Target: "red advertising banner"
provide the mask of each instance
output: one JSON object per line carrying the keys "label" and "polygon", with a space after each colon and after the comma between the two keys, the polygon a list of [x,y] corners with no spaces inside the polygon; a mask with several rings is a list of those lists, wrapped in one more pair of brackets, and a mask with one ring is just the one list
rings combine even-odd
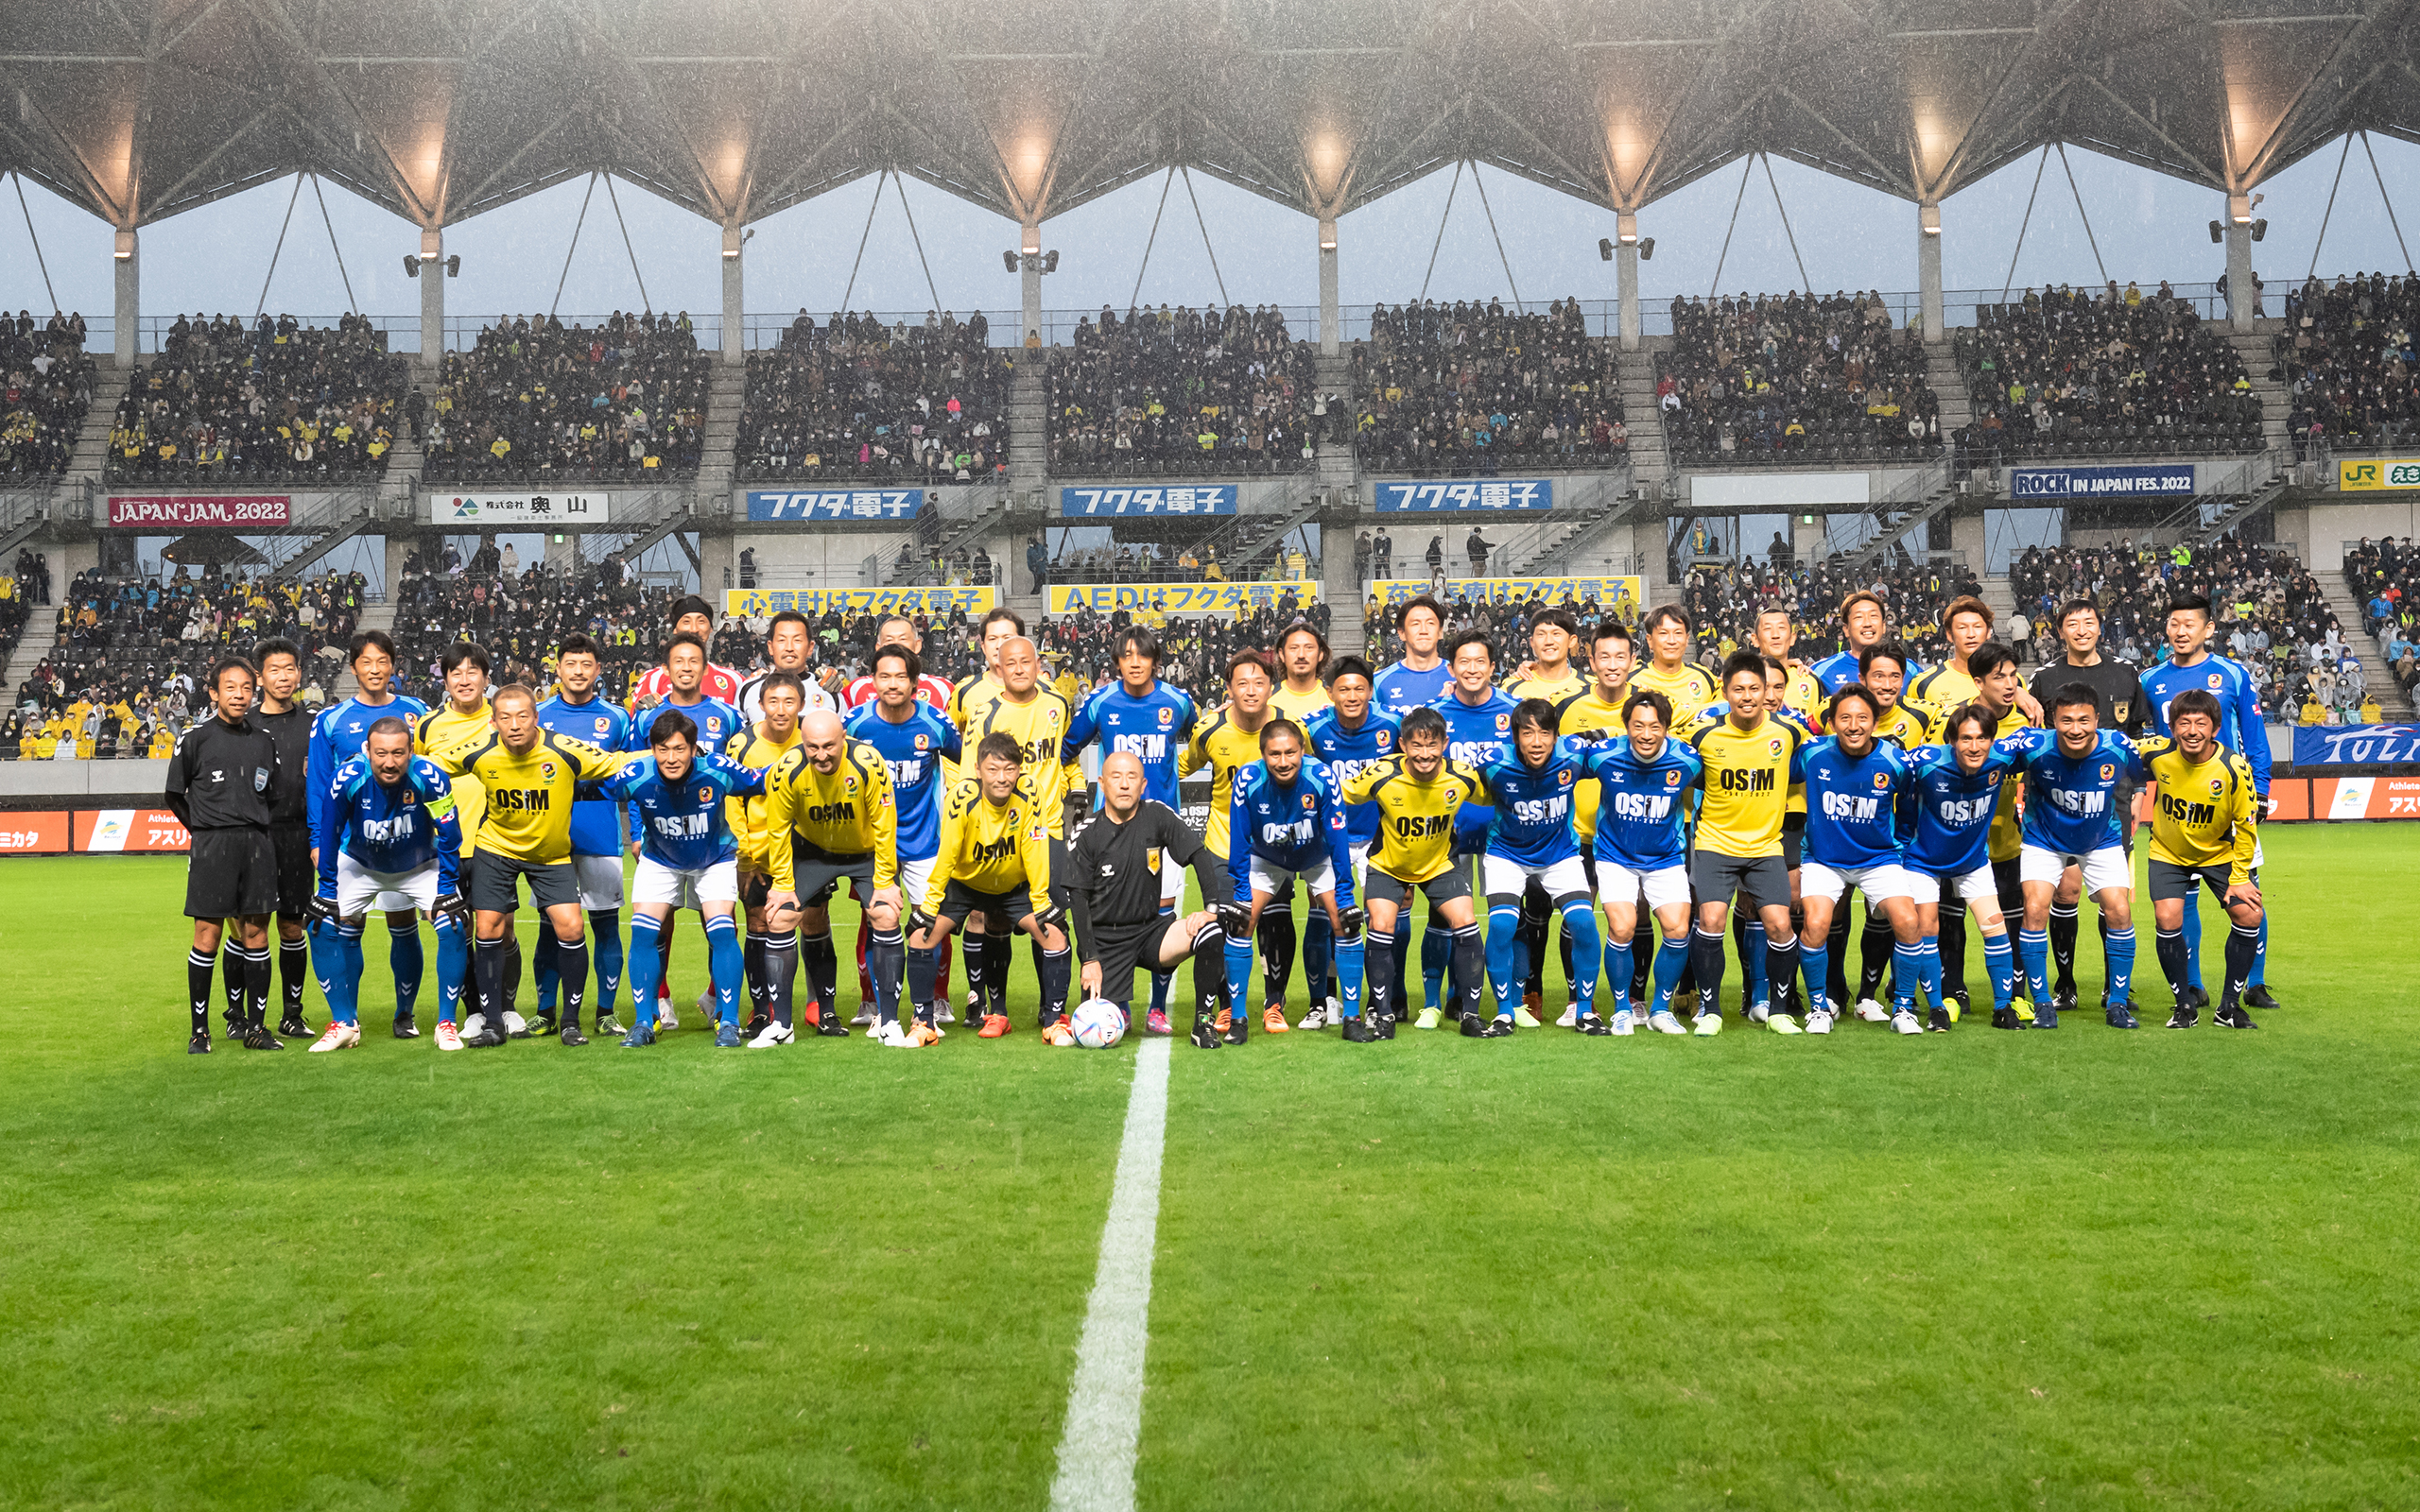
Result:
{"label": "red advertising banner", "polygon": [[111,495],[108,500],[108,524],[113,527],[182,529],[203,527],[282,527],[289,523],[290,497],[286,495],[236,496],[219,495]]}
{"label": "red advertising banner", "polygon": [[2381,819],[2420,819],[2420,777],[2347,777],[2312,780],[2311,817],[2325,820]]}
{"label": "red advertising banner", "polygon": [[163,809],[139,809],[135,810],[76,811],[74,826],[74,849],[79,852],[104,853],[184,852],[190,849],[190,833],[172,812]]}
{"label": "red advertising banner", "polygon": [[0,812],[0,855],[57,854],[68,851],[71,828],[69,812]]}

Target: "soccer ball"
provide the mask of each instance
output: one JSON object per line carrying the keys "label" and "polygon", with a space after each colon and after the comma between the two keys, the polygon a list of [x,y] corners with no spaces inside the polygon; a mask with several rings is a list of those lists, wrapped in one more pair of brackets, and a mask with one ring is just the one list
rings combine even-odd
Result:
{"label": "soccer ball", "polygon": [[1077,1043],[1087,1048],[1106,1048],[1116,1044],[1122,1038],[1126,1028],[1126,1017],[1115,1004],[1095,998],[1080,1004],[1071,1014],[1071,1029]]}

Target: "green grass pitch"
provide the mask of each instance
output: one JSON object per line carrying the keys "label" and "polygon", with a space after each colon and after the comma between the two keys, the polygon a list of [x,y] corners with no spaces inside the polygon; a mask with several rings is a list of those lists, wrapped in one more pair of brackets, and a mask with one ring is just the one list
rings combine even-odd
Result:
{"label": "green grass pitch", "polygon": [[[2168,1000],[2141,921],[2144,1031],[2113,1033],[2088,1009],[2100,964],[2087,927],[2081,966],[2087,1009],[2055,1034],[1900,1037],[1852,1022],[1825,1042],[1731,1027],[1717,1040],[1417,1035],[1365,1048],[1303,1033],[1209,1054],[1175,1046],[1136,1494],[1143,1509],[1334,1507],[2409,1507],[2420,1503],[2420,1332],[2412,1309],[2420,1077],[2403,973],[2420,927],[2420,833],[2386,826],[2279,828],[2267,838],[2277,1010],[2256,1034],[2156,1029]],[[1021,947],[1015,1036],[898,1056],[858,1039],[717,1054],[693,1014],[652,1053],[530,1042],[454,1057],[384,1038],[385,954],[372,929],[360,1051],[185,1057],[181,860],[16,860],[0,867],[0,1317],[9,1378],[0,1400],[0,1504],[9,1507],[1044,1507],[1127,1105],[1132,1050],[1058,1053],[1039,1043]],[[674,979],[684,1005],[703,982],[702,939],[683,921]]]}

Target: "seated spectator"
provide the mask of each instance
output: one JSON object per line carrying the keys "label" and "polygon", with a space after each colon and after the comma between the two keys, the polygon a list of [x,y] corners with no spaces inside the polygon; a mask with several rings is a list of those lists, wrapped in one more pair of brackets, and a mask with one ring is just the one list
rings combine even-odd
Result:
{"label": "seated spectator", "polygon": [[2420,279],[2408,275],[2393,279],[2375,272],[2325,284],[2313,278],[2286,297],[2285,331],[2278,335],[2279,376],[2287,383],[2290,409],[2288,425],[2301,457],[2316,443],[2364,449],[2396,449],[2420,439],[2420,354],[2415,354],[2413,332],[2420,324]]}
{"label": "seated spectator", "polygon": [[741,474],[748,481],[866,481],[924,484],[979,481],[1005,472],[1008,448],[1008,407],[1013,353],[988,345],[988,323],[979,310],[962,324],[948,311],[921,324],[886,327],[872,314],[837,314],[821,328],[802,309],[774,350],[751,353],[736,448]]}
{"label": "seated spectator", "polygon": [[59,477],[65,472],[91,401],[95,363],[84,351],[85,325],[81,315],[55,316],[39,327],[29,311],[22,310],[12,318],[0,312],[0,482],[20,482]]}
{"label": "seated spectator", "polygon": [[1615,467],[1628,458],[1628,437],[1613,343],[1587,337],[1584,317],[1576,299],[1553,301],[1545,314],[1508,314],[1499,301],[1441,305],[1433,301],[1373,310],[1369,337],[1353,345],[1352,360],[1358,404],[1357,449],[1364,466],[1384,472],[1477,473]]}
{"label": "seated spectator", "polygon": [[2262,446],[2261,413],[2250,378],[2235,348],[2164,282],[2151,298],[2130,301],[2113,283],[2098,297],[2066,288],[2028,294],[2020,303],[1979,306],[1976,330],[1960,333],[1955,346],[1976,420],[1962,438],[1962,456],[1969,467],[1996,465],[2007,457],[2169,455],[2258,451]]}
{"label": "seated spectator", "polygon": [[1052,472],[1059,475],[1219,474],[1293,472],[1308,465],[1314,454],[1315,358],[1308,345],[1291,342],[1282,313],[1270,306],[1172,310],[1165,305],[1131,311],[1122,321],[1105,305],[1098,318],[1079,320],[1071,349],[1055,353],[1048,377]]}
{"label": "seated spectator", "polygon": [[482,330],[472,352],[446,353],[443,382],[433,407],[424,474],[433,481],[543,487],[587,482],[640,483],[694,474],[702,447],[710,366],[686,318],[616,312],[600,328],[567,327],[551,316],[517,318]]}
{"label": "seated spectator", "polygon": [[382,476],[392,443],[392,412],[405,386],[406,359],[386,352],[384,337],[363,315],[346,315],[335,328],[305,328],[293,316],[263,317],[249,331],[240,317],[179,317],[166,335],[158,359],[135,373],[112,423],[106,474],[112,482],[198,487],[266,482],[311,484],[362,481]]}
{"label": "seated spectator", "polygon": [[1926,350],[1914,332],[1894,333],[1889,310],[1877,293],[1819,298],[1795,292],[1779,296],[1673,301],[1673,346],[1658,359],[1657,397],[1672,457],[1688,463],[1910,460],[1938,454],[1941,442],[1937,400],[1927,383]]}

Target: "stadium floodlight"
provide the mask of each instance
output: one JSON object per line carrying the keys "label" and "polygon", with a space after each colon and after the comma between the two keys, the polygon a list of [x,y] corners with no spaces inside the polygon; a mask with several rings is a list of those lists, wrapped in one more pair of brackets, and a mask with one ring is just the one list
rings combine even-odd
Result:
{"label": "stadium floodlight", "polygon": [[1018,271],[1018,255],[1014,250],[1003,251],[1003,260],[1006,270],[1011,273]]}
{"label": "stadium floodlight", "polygon": [[2264,218],[2252,221],[2251,228],[2251,240],[2256,243],[2264,240],[2269,222]]}
{"label": "stadium floodlight", "polygon": [[1059,265],[1060,255],[1058,250],[1052,249],[1043,254],[1041,271],[1046,274],[1055,273]]}
{"label": "stadium floodlight", "polygon": [[2217,219],[2212,219],[2208,224],[2210,239],[2213,245],[2222,243],[2224,234],[2222,223]]}
{"label": "stadium floodlight", "polygon": [[1639,256],[1642,261],[1651,260],[1655,246],[1655,240],[1651,237],[1648,237],[1641,240],[1638,247]]}
{"label": "stadium floodlight", "polygon": [[454,254],[447,257],[444,264],[446,276],[450,278],[456,278],[459,275],[461,261],[459,254]]}
{"label": "stadium floodlight", "polygon": [[1614,247],[1611,239],[1600,237],[1599,247],[1600,261],[1611,262],[1614,256]]}
{"label": "stadium floodlight", "polygon": [[423,262],[417,255],[406,254],[403,259],[405,270],[407,278],[418,278]]}

